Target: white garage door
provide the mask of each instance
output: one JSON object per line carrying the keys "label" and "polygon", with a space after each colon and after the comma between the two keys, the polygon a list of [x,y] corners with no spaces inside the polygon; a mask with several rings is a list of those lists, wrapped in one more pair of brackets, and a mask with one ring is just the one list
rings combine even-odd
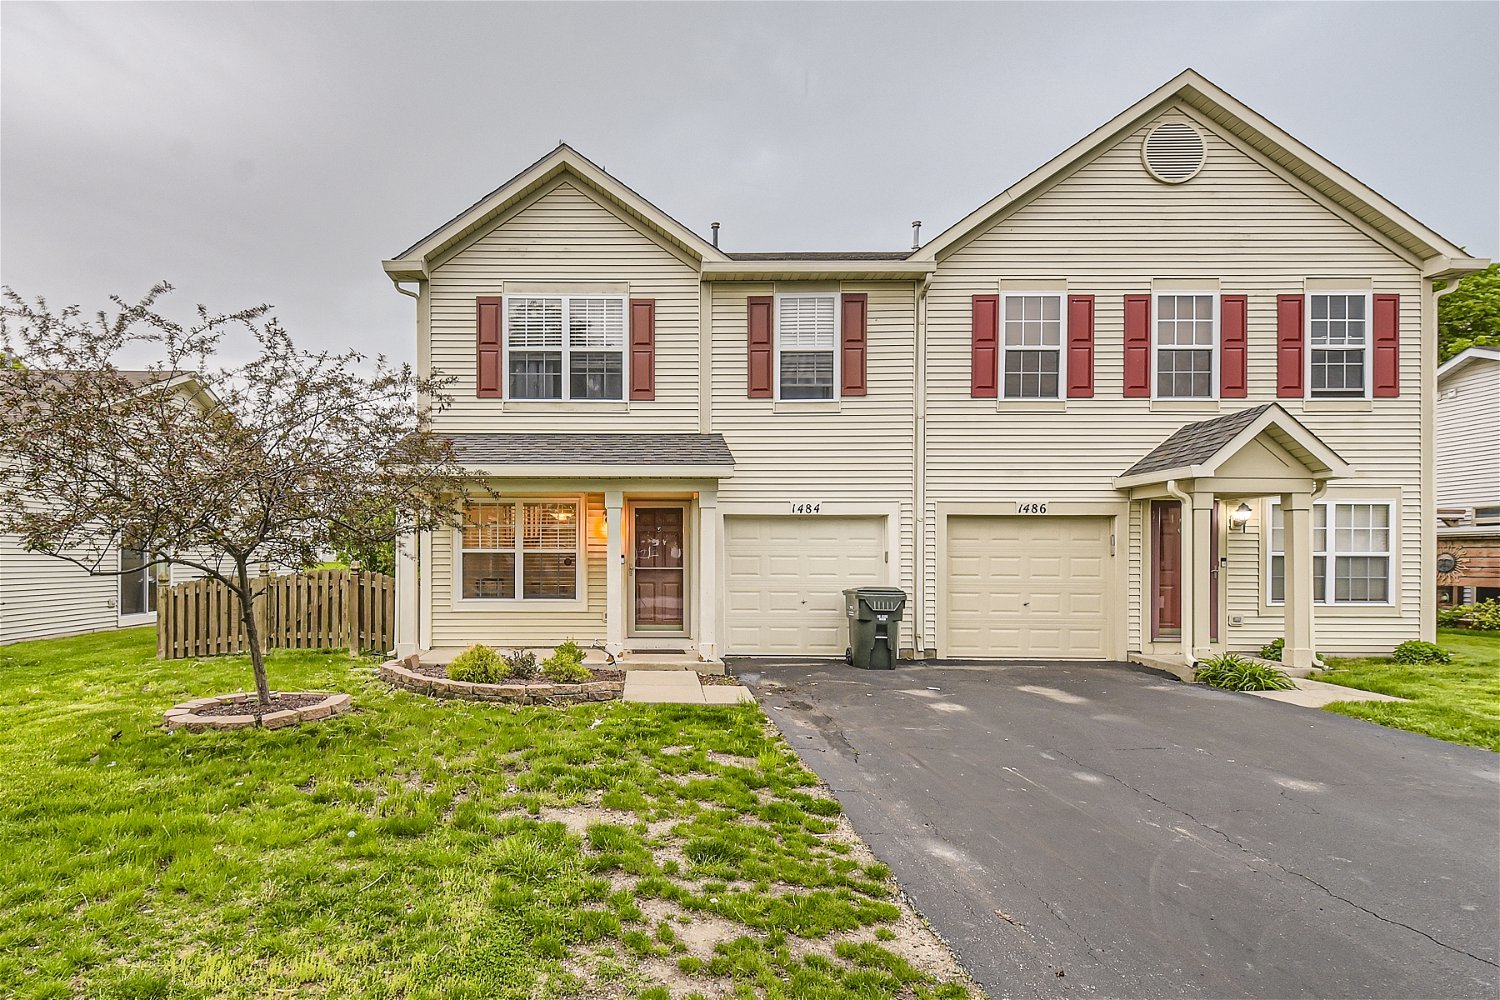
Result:
{"label": "white garage door", "polygon": [[948,522],[946,592],[947,635],[944,656],[955,657],[1105,659],[1110,631],[1109,573],[1110,525],[1109,518],[1045,516],[1030,517],[949,517]]}
{"label": "white garage door", "polygon": [[847,645],[842,592],[847,587],[884,584],[886,577],[884,518],[874,517],[725,516],[726,585],[726,622],[728,651],[735,654],[800,655],[842,655]]}

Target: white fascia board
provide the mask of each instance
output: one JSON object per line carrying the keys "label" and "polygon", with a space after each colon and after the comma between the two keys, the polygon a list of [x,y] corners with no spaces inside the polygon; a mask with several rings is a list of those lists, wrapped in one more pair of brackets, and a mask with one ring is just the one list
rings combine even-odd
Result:
{"label": "white fascia board", "polygon": [[702,275],[704,281],[771,280],[783,279],[793,280],[827,276],[837,278],[873,280],[900,279],[918,280],[936,272],[936,262],[836,260],[802,261],[729,261],[721,263],[704,263]]}

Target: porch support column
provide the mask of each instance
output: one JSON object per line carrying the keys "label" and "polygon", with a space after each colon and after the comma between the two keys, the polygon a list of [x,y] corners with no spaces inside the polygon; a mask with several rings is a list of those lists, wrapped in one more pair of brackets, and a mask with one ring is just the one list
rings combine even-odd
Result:
{"label": "porch support column", "polygon": [[623,492],[619,490],[606,490],[605,497],[607,544],[606,569],[606,649],[613,655],[620,655],[625,647],[626,616],[624,574],[625,548],[624,535]]}
{"label": "porch support column", "polygon": [[718,558],[719,514],[716,489],[706,489],[700,492],[698,500],[697,563],[697,626],[698,650],[701,658],[708,661],[717,660],[716,638],[718,579]]}
{"label": "porch support column", "polygon": [[1281,495],[1285,537],[1284,552],[1284,635],[1283,666],[1294,669],[1308,669],[1314,667],[1314,606],[1313,501],[1310,491]]}
{"label": "porch support column", "polygon": [[1210,655],[1211,619],[1213,609],[1212,590],[1216,582],[1210,560],[1212,554],[1213,510],[1217,498],[1211,490],[1194,490],[1191,494],[1191,512],[1187,530],[1191,535],[1191,543],[1184,546],[1184,556],[1191,599],[1185,602],[1184,625],[1191,619],[1191,629],[1185,628],[1186,651],[1192,663]]}
{"label": "porch support column", "polygon": [[397,539],[395,573],[396,599],[396,639],[395,654],[398,660],[418,651],[417,632],[418,613],[420,598],[418,591],[417,537],[415,533],[405,533]]}
{"label": "porch support column", "polygon": [[[432,622],[434,562],[433,531],[428,530],[418,533],[416,554],[418,571],[417,591],[419,598],[415,635],[415,642],[418,649],[430,649],[432,645]],[[449,552],[450,571],[457,566],[451,546]]]}

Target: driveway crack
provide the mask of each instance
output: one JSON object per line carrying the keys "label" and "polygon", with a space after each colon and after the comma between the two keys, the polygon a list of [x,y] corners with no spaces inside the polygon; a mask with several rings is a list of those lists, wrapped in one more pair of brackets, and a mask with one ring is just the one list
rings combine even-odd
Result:
{"label": "driveway crack", "polygon": [[1054,747],[1050,749],[1080,768],[1100,775],[1188,819],[1200,828],[1218,835],[1227,843],[1244,853],[1257,862],[1270,865],[1287,874],[1308,882],[1327,895],[1385,923],[1410,931],[1449,951],[1474,959],[1492,967],[1500,968],[1500,964],[1447,943],[1422,930],[1385,916],[1333,891],[1313,878],[1253,852],[1221,830],[1210,826],[1180,807],[1167,802],[1113,774],[1085,764],[1066,752]]}

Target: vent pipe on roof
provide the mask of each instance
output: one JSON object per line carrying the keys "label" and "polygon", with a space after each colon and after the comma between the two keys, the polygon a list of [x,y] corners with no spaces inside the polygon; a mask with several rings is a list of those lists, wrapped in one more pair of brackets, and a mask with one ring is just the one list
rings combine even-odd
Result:
{"label": "vent pipe on roof", "polygon": [[715,249],[717,249],[719,245],[718,239],[719,237],[720,223],[716,221],[711,223],[712,237],[712,244]]}
{"label": "vent pipe on roof", "polygon": [[920,240],[920,229],[922,224],[921,220],[916,220],[912,222],[913,238],[912,249],[915,250],[919,249],[921,245]]}

